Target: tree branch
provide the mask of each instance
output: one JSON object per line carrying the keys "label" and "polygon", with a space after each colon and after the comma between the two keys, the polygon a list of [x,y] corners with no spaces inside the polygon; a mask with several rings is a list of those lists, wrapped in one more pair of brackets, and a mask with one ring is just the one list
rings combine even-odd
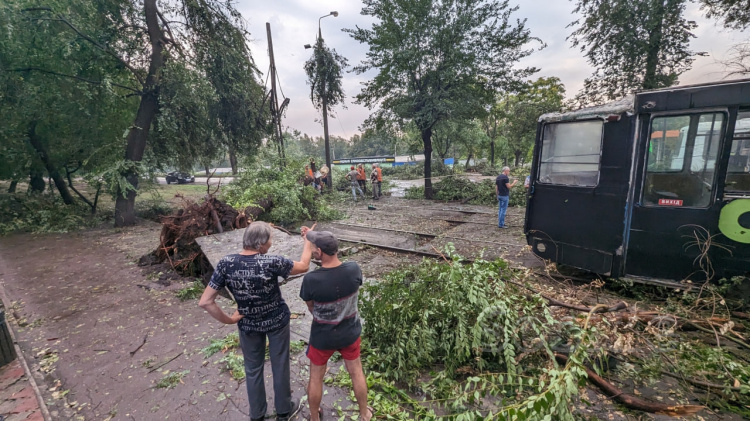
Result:
{"label": "tree branch", "polygon": [[[134,77],[143,85],[145,83],[138,74],[138,70],[120,56],[105,47],[89,36],[80,31],[80,30],[60,14],[56,14],[56,19],[45,19],[48,20],[55,20],[63,23],[84,39],[88,41],[115,59],[125,67],[130,70]],[[33,11],[48,11],[52,12],[51,8],[45,7],[40,7],[36,8],[30,8],[24,10]]]}
{"label": "tree branch", "polygon": [[[34,67],[29,67],[23,68],[12,69],[9,71],[20,72],[36,71],[38,72],[57,76],[70,78],[96,85],[100,85],[104,84],[100,81],[89,79],[74,75],[70,75],[48,70]],[[137,94],[141,96],[142,92],[136,89],[123,85],[111,82],[109,83],[112,85],[124,89],[128,90]]]}

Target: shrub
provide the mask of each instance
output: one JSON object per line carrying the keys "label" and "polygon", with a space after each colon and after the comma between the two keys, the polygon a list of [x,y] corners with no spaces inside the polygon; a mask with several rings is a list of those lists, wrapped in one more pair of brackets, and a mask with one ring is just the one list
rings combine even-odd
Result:
{"label": "shrub", "polygon": [[18,194],[0,194],[0,235],[6,235],[13,232],[51,233],[62,233],[80,230],[101,224],[106,219],[100,215],[92,215],[89,207],[78,201],[72,205],[65,205],[57,195],[46,194],[38,195]]}
{"label": "shrub", "polygon": [[304,175],[302,169],[305,165],[303,161],[289,160],[284,170],[279,170],[277,165],[267,168],[257,165],[245,171],[231,184],[224,189],[223,194],[226,202],[235,208],[240,209],[250,206],[255,206],[265,200],[270,200],[273,205],[269,211],[261,215],[259,219],[280,224],[290,224],[305,220],[329,220],[341,217],[312,186],[303,186]]}

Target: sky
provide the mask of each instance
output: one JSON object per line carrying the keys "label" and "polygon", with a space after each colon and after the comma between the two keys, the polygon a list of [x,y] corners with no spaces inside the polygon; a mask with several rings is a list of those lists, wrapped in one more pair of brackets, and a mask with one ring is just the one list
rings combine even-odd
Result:
{"label": "sky", "polygon": [[[334,10],[339,13],[338,17],[328,16],[320,20],[320,27],[326,44],[348,59],[350,67],[360,63],[369,48],[356,41],[341,29],[357,27],[370,28],[373,22],[371,17],[361,15],[362,3],[358,0],[320,0],[312,2],[307,0],[237,0],[235,4],[246,20],[251,36],[250,48],[254,59],[268,87],[269,62],[266,23],[270,23],[274,54],[282,98],[287,97],[290,101],[282,124],[290,130],[295,129],[315,137],[323,135],[322,116],[312,105],[309,96],[310,90],[303,67],[313,50],[304,48],[304,44],[314,44],[318,30],[318,19]],[[573,48],[567,37],[573,30],[566,26],[577,17],[571,13],[575,5],[569,0],[511,0],[510,4],[519,6],[512,19],[525,19],[532,36],[540,38],[547,46],[519,62],[520,67],[532,66],[541,69],[533,78],[557,76],[565,86],[568,97],[573,97],[582,88],[584,79],[592,74],[593,70],[579,50]],[[696,37],[691,42],[691,50],[708,53],[706,57],[698,57],[690,70],[679,77],[682,85],[722,80],[727,77],[720,62],[728,58],[728,49],[733,45],[750,38],[750,34],[726,29],[704,17],[697,5],[689,3],[685,17],[697,22]],[[334,110],[335,119],[329,118],[329,134],[348,138],[360,132],[360,127],[371,113],[367,108],[354,103],[355,96],[360,92],[362,82],[374,77],[375,71],[364,74],[345,73],[342,82],[346,96],[345,109],[340,106]]]}

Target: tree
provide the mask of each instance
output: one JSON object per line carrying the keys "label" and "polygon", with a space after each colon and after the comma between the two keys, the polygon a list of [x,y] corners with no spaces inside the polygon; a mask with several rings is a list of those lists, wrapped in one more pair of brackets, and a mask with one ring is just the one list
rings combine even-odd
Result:
{"label": "tree", "polygon": [[[124,158],[110,163],[108,173],[116,195],[115,225],[132,225],[135,221],[135,199],[140,175],[146,170],[143,164],[144,155],[149,154],[158,162],[172,151],[182,158],[177,160],[184,163],[186,153],[193,153],[193,159],[216,154],[219,149],[229,149],[230,155],[242,146],[252,151],[259,143],[265,123],[262,108],[263,90],[255,79],[257,72],[246,44],[248,34],[241,16],[230,3],[220,0],[180,0],[172,2],[149,0],[138,1],[102,0],[95,2],[77,2],[80,9],[97,12],[65,16],[72,9],[66,1],[49,0],[47,5],[40,7],[31,4],[20,12],[25,20],[38,27],[49,27],[61,34],[66,33],[73,36],[70,47],[51,64],[68,64],[69,74],[41,67],[18,66],[32,72],[100,86],[116,87],[136,96],[137,102],[129,124],[119,126],[120,133],[126,129]],[[85,63],[102,70],[94,76],[86,75],[70,63]],[[54,34],[42,33],[32,38],[42,43],[54,41]],[[189,148],[178,147],[187,138],[191,139]],[[83,50],[92,52],[85,58],[79,53]],[[169,81],[189,81],[187,86]],[[26,56],[34,58],[39,51],[35,50]],[[151,129],[156,121],[158,128],[153,134]]]}
{"label": "tree", "polygon": [[[326,165],[330,166],[330,147],[328,137],[327,116],[330,112],[333,117],[333,108],[344,101],[345,96],[341,82],[343,77],[342,71],[347,67],[347,60],[333,49],[329,49],[325,44],[320,32],[311,57],[304,65],[310,87],[310,98],[315,108],[322,111],[324,128]],[[332,181],[331,177],[327,177],[330,189]]]}
{"label": "tree", "polygon": [[[707,18],[715,18],[721,22],[725,27],[740,30],[744,30],[750,27],[750,0],[701,0],[702,9],[706,11]],[[732,46],[730,50],[730,57],[723,62],[730,75],[750,75],[750,41],[746,41]]]}
{"label": "tree", "polygon": [[[80,169],[92,171],[105,160],[112,157],[113,148],[121,148],[120,141],[123,128],[132,117],[126,110],[133,107],[133,99],[121,93],[134,93],[132,89],[123,89],[124,69],[111,61],[101,62],[97,60],[100,52],[94,45],[84,40],[67,26],[67,21],[55,16],[45,17],[52,7],[63,7],[58,1],[50,0],[46,8],[33,7],[37,2],[14,2],[0,7],[0,27],[14,29],[3,32],[0,38],[0,111],[4,122],[0,130],[0,154],[6,167],[0,177],[10,178],[12,186],[26,175],[30,175],[32,190],[44,189],[44,182],[39,183],[45,171],[52,179],[64,202],[71,205],[74,201],[71,190],[95,210],[95,205],[75,189],[71,175]],[[77,8],[77,15],[88,29],[105,21],[93,2],[70,1],[63,6]],[[107,33],[101,33],[100,42],[108,42]],[[79,60],[66,59],[74,54]]]}
{"label": "tree", "polygon": [[479,0],[366,0],[361,13],[377,20],[371,29],[358,28],[345,30],[356,40],[369,46],[367,58],[353,70],[360,74],[375,68],[378,73],[373,79],[364,83],[364,88],[357,97],[357,102],[380,110],[370,117],[376,125],[388,120],[412,121],[418,130],[424,147],[425,161],[425,198],[431,198],[433,193],[431,179],[432,131],[439,122],[450,119],[470,119],[481,113],[486,105],[491,102],[496,90],[511,87],[519,80],[534,73],[537,69],[516,67],[517,62],[532,52],[525,47],[532,39],[524,21],[510,22],[510,16],[518,8],[509,8],[508,1],[490,2]]}
{"label": "tree", "polygon": [[562,108],[565,95],[565,88],[557,77],[548,78],[540,78],[533,82],[528,83],[516,93],[503,95],[497,106],[500,123],[500,132],[506,141],[507,149],[512,155],[515,167],[520,165],[533,147],[536,134],[538,117],[546,112],[558,111]]}
{"label": "tree", "polygon": [[581,13],[584,17],[569,24],[578,28],[568,37],[586,56],[588,61],[597,71],[584,82],[584,88],[576,99],[581,105],[596,104],[619,98],[637,90],[667,87],[676,84],[679,76],[690,68],[695,56],[702,54],[689,50],[689,43],[697,24],[683,17],[686,0],[576,0],[575,13]]}
{"label": "tree", "polygon": [[721,21],[725,27],[741,30],[747,29],[750,25],[750,0],[700,0],[701,8],[706,11],[707,18],[715,18]]}

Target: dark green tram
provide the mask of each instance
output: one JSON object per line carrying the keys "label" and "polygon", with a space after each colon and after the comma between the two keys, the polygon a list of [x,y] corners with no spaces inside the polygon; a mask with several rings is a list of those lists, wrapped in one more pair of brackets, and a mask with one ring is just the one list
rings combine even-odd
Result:
{"label": "dark green tram", "polygon": [[570,112],[546,114],[539,118],[524,231],[535,255],[555,262],[614,277],[630,275],[682,280],[750,274],[750,79],[641,92],[610,104]]}

